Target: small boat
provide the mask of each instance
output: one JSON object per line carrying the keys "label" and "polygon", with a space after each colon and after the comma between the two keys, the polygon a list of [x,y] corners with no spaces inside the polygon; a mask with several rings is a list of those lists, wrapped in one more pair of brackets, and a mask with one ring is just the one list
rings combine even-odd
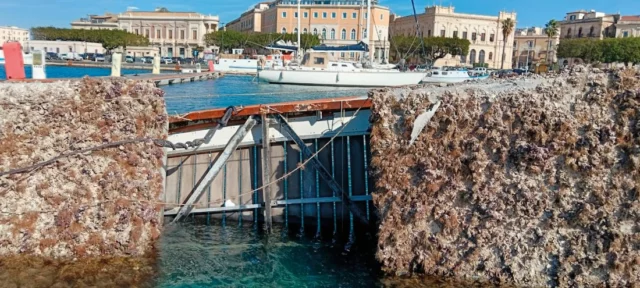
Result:
{"label": "small boat", "polygon": [[469,80],[485,80],[490,76],[487,74],[472,74],[465,69],[459,68],[437,68],[429,71],[426,76],[422,81],[424,83],[458,83],[463,82]]}
{"label": "small boat", "polygon": [[309,52],[304,55],[302,62],[299,66],[290,66],[283,69],[267,69],[259,71],[258,78],[262,81],[274,84],[284,84],[307,85],[326,86],[349,87],[389,87],[411,85],[419,84],[426,74],[417,72],[401,72],[397,70],[371,69],[365,69],[357,67],[354,62],[341,61],[333,60],[330,53],[324,52]]}

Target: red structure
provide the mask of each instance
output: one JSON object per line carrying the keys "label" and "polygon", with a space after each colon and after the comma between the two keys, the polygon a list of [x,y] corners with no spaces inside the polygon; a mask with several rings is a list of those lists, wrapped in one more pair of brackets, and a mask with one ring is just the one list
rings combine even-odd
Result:
{"label": "red structure", "polygon": [[2,49],[4,53],[5,60],[6,80],[21,80],[26,78],[24,66],[24,62],[22,52],[22,48],[19,42],[9,42],[3,44]]}
{"label": "red structure", "polygon": [[209,60],[208,63],[209,72],[213,72],[214,70],[214,64],[212,60]]}

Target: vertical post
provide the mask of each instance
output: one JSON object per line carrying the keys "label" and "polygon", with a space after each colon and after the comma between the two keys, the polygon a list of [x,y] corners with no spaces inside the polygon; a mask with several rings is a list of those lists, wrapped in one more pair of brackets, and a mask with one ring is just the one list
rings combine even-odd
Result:
{"label": "vertical post", "polygon": [[153,67],[152,74],[160,74],[160,56],[155,56],[153,59]]}
{"label": "vertical post", "polygon": [[122,53],[114,53],[112,56],[112,64],[111,77],[120,77],[121,75]]}
{"label": "vertical post", "polygon": [[297,46],[298,46],[296,58],[300,59],[301,45],[301,16],[302,18],[301,11],[301,0],[298,0],[297,5],[297,11],[298,15],[297,20]]}
{"label": "vertical post", "polygon": [[366,40],[367,38],[366,44],[369,45],[369,61],[370,63],[374,63],[375,51],[375,43],[370,39],[372,39],[371,34],[372,36],[371,29],[371,16],[372,18],[371,11],[371,0],[367,0],[367,14],[366,35]]}
{"label": "vertical post", "polygon": [[270,182],[271,168],[271,153],[270,148],[269,125],[269,118],[267,114],[262,114],[262,166],[263,170],[262,177],[263,190],[264,210],[265,225],[264,228],[267,233],[271,233],[272,224],[271,211],[271,192],[270,185],[264,185]]}
{"label": "vertical post", "polygon": [[32,64],[32,78],[35,79],[46,79],[45,66],[45,59],[44,52],[40,51],[34,51],[32,54],[33,59]]}

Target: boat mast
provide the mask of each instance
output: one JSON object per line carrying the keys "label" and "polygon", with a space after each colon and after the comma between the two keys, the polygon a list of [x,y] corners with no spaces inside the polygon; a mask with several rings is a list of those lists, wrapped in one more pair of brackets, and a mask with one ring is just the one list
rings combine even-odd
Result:
{"label": "boat mast", "polygon": [[297,22],[297,47],[297,53],[296,58],[300,58],[301,46],[301,16],[302,18],[301,11],[301,0],[298,0],[297,3],[297,15],[298,13]]}
{"label": "boat mast", "polygon": [[371,0],[367,0],[367,13],[366,36],[366,41],[365,43],[370,46],[369,49],[369,62],[373,64],[373,55],[372,51],[375,51],[374,44],[371,40],[370,42],[371,36],[370,38],[371,32],[371,16],[372,18],[371,11]]}

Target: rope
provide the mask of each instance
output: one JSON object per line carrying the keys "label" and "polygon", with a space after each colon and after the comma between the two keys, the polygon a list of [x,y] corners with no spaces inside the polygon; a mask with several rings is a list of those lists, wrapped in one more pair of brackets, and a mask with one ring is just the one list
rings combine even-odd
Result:
{"label": "rope", "polygon": [[[282,181],[290,176],[297,171],[302,169],[311,161],[337,138],[358,114],[362,107],[361,105],[353,114],[353,118],[344,124],[332,138],[323,146],[306,160],[298,165],[296,168],[277,179],[262,185],[262,186],[240,194],[222,199],[217,199],[213,201],[201,204],[199,203],[190,205],[195,207],[202,206],[206,207],[207,205],[224,203],[227,199],[233,199],[235,200],[242,196],[252,194],[263,189],[268,186]],[[41,167],[51,163],[61,158],[96,150],[101,147],[101,149],[131,143],[136,140],[141,141],[150,141],[153,139],[145,138],[140,139],[128,140],[110,143],[103,145],[86,149],[88,151],[81,152],[81,150],[66,154],[64,154],[52,159],[29,167],[19,169],[23,172]],[[153,201],[141,200],[124,198],[120,198],[117,200],[112,200],[102,201],[90,206],[84,206],[87,208],[97,207],[115,201],[128,201],[136,203],[144,203],[160,205],[173,205],[179,207],[185,206],[186,204],[173,202]],[[17,213],[0,210],[0,214],[21,215],[32,213],[40,213],[44,214],[49,213],[56,213],[60,210],[36,210],[27,212]],[[12,174],[8,172],[4,172],[1,175]],[[267,107],[268,109],[275,110],[270,107]],[[115,143],[121,143],[118,145]]]}

